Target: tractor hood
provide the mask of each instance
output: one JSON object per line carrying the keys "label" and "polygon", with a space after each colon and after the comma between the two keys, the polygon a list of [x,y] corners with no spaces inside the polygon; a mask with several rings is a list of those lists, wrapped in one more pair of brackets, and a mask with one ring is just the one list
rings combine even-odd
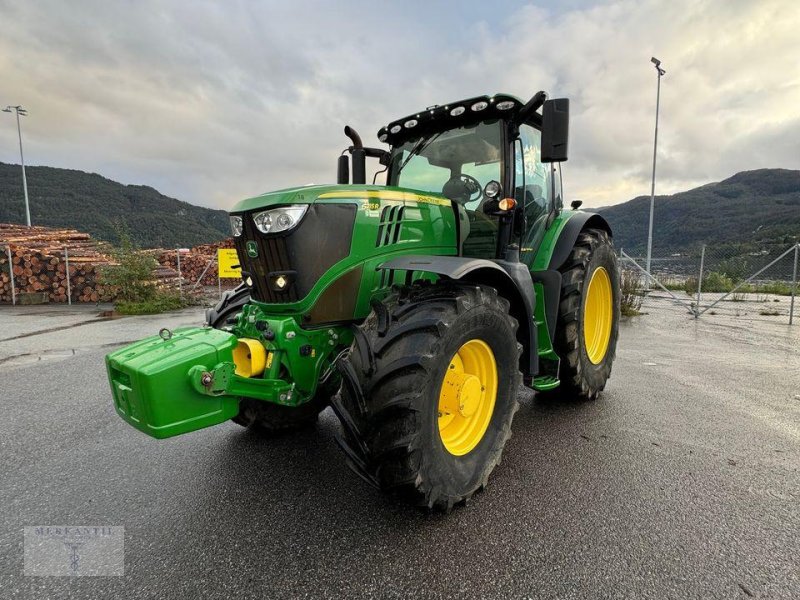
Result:
{"label": "tractor hood", "polygon": [[[414,252],[448,256],[457,252],[456,213],[450,200],[442,196],[402,188],[373,185],[319,185],[280,190],[241,201],[231,210],[231,218],[239,232],[233,238],[242,269],[253,281],[252,299],[273,306],[272,311],[304,310],[307,324],[349,320],[357,309],[344,301],[349,298],[354,302],[362,283],[363,272],[365,290],[380,286],[381,273],[376,267],[395,255]],[[322,292],[330,290],[328,296],[321,297]]]}
{"label": "tractor hood", "polygon": [[300,187],[290,188],[266,193],[238,202],[229,212],[234,215],[259,209],[291,204],[313,204],[318,201],[331,202],[346,202],[375,200],[402,200],[421,203],[449,206],[452,202],[440,194],[424,193],[413,189],[375,185],[309,185]]}

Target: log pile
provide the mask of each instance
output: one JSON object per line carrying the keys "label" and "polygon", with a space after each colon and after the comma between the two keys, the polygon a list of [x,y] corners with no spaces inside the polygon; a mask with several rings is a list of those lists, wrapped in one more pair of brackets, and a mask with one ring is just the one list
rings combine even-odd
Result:
{"label": "log pile", "polygon": [[[65,247],[68,253],[71,297],[73,302],[93,302],[113,300],[115,290],[102,283],[101,271],[104,267],[113,263],[108,246],[91,238],[89,234],[72,229],[61,229],[35,226],[30,228],[12,224],[0,224],[0,302],[11,302],[11,287],[6,247],[11,247],[11,271],[14,277],[16,295],[35,292],[46,292],[50,302],[67,302],[67,281]],[[197,246],[181,254],[181,280],[177,270],[176,250],[144,250],[157,261],[158,265],[153,273],[152,280],[158,287],[177,290],[180,286],[186,293],[206,270],[200,285],[217,286],[216,249],[233,247],[231,239],[222,242]],[[237,280],[227,279],[222,281],[225,287],[238,284]]]}
{"label": "log pile", "polygon": [[109,299],[113,291],[99,281],[102,266],[110,264],[111,260],[102,247],[87,234],[71,229],[57,229],[42,227],[28,227],[0,223],[0,302],[11,302],[11,288],[7,247],[11,247],[11,270],[13,274],[16,293],[46,292],[50,302],[66,302],[68,287],[65,247],[69,255],[70,290],[73,301],[86,302],[95,302]]}
{"label": "log pile", "polygon": [[[218,243],[210,244],[205,244],[192,248],[187,252],[181,252],[181,261],[180,270],[185,282],[193,285],[203,275],[200,285],[211,286],[217,286],[217,270],[216,257],[218,248],[233,248],[232,240],[228,239]],[[161,249],[155,256],[160,265],[177,271],[177,250],[167,250]],[[239,284],[238,280],[229,280]]]}

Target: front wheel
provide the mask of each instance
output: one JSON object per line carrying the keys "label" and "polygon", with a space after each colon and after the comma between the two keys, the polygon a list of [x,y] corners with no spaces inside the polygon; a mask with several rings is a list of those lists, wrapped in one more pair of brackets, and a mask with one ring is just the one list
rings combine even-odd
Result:
{"label": "front wheel", "polygon": [[333,406],[348,425],[342,444],[354,469],[366,479],[393,497],[416,506],[446,510],[465,500],[486,483],[510,435],[511,422],[518,407],[516,396],[521,377],[518,364],[521,348],[516,339],[517,322],[509,313],[509,303],[491,287],[443,282],[432,285],[417,284],[393,294],[375,308],[362,327],[348,359],[364,396],[345,383],[342,387],[341,404]]}
{"label": "front wheel", "polygon": [[312,426],[316,423],[319,415],[330,403],[331,397],[337,393],[338,389],[338,379],[320,385],[314,397],[307,402],[298,406],[286,406],[251,398],[241,398],[238,415],[231,420],[244,427],[250,427],[262,433],[269,434],[275,434],[297,430]]}
{"label": "front wheel", "polygon": [[617,260],[610,237],[606,231],[595,229],[587,229],[580,233],[569,257],[561,269],[562,277],[562,289],[554,345],[557,354],[561,357],[559,394],[579,400],[593,400],[604,388],[610,376],[616,349],[620,312],[620,282]]}

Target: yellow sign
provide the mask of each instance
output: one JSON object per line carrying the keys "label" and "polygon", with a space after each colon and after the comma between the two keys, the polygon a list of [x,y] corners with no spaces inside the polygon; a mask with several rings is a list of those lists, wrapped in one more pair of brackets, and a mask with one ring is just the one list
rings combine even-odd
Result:
{"label": "yellow sign", "polygon": [[219,278],[235,278],[239,279],[242,277],[239,258],[235,249],[223,248],[218,248],[218,254]]}

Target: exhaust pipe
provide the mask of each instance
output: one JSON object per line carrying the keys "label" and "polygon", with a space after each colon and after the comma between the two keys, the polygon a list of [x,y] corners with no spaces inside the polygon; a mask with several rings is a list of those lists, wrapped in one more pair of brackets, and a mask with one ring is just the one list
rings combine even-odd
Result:
{"label": "exhaust pipe", "polygon": [[352,159],[353,184],[366,184],[366,153],[364,149],[362,141],[358,133],[354,129],[349,126],[345,126],[344,131],[345,135],[350,138],[353,144],[351,151]]}

